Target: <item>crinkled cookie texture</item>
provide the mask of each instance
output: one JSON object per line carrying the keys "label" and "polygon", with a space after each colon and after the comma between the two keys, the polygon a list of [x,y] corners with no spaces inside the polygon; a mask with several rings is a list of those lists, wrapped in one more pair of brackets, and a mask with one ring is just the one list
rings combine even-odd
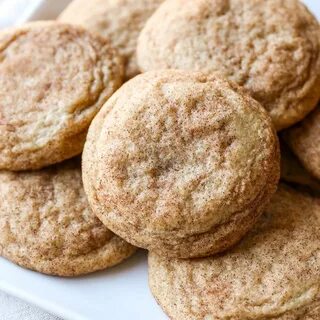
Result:
{"label": "crinkled cookie texture", "polygon": [[125,74],[127,80],[138,74],[139,70],[136,60],[136,49],[138,36],[144,25],[147,20],[164,0],[75,0],[59,15],[59,20],[64,22],[81,25],[91,31],[99,34],[110,40],[113,46],[117,48],[125,61]]}
{"label": "crinkled cookie texture", "polygon": [[142,71],[171,68],[193,70],[218,71],[231,80],[246,88],[251,95],[263,105],[270,114],[275,125],[278,130],[288,127],[301,120],[314,108],[320,96],[320,61],[319,24],[315,17],[297,0],[166,0],[148,21],[142,31],[138,41],[137,54],[138,63]]}
{"label": "crinkled cookie texture", "polygon": [[142,74],[129,81],[114,94],[97,115],[90,127],[83,155],[83,176],[85,189],[92,208],[106,226],[132,244],[169,256],[180,257],[192,257],[205,256],[225,249],[239,240],[252,226],[260,215],[276,187],[279,176],[279,158],[278,141],[269,116],[263,108],[237,86],[217,76],[196,72],[167,70]]}
{"label": "crinkled cookie texture", "polygon": [[92,34],[79,27],[53,22],[33,22],[20,27],[0,31],[0,169],[17,170],[37,169],[69,158],[82,152],[86,134],[90,123],[95,115],[107,99],[122,83],[123,66],[122,61],[106,40]]}
{"label": "crinkled cookie texture", "polygon": [[221,255],[204,259],[185,260],[169,259],[157,255],[153,253],[149,253],[149,282],[153,295],[172,320],[265,320],[269,319],[286,320],[320,320],[320,200],[281,185],[262,218],[244,239],[233,249]]}
{"label": "crinkled cookie texture", "polygon": [[61,164],[37,171],[14,172],[0,171],[0,254],[21,266],[44,273],[63,276],[75,276],[103,269],[119,263],[135,251],[134,247],[109,231],[92,212],[88,204],[83,188],[79,160],[73,159]]}
{"label": "crinkled cookie texture", "polygon": [[[293,151],[300,160],[306,169],[313,175],[320,180],[320,105],[311,114],[300,123],[284,132],[284,136],[287,142]],[[320,91],[320,85],[319,88]]]}

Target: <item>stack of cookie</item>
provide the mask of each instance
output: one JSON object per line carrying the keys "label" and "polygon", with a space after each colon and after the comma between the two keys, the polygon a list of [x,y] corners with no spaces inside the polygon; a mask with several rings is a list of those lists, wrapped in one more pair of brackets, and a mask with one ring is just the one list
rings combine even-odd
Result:
{"label": "stack of cookie", "polygon": [[[320,97],[320,63],[319,26],[316,20],[300,2],[293,0],[246,1],[188,0],[166,0],[146,23],[137,41],[137,63],[143,74],[125,83],[108,101],[91,124],[83,155],[83,170],[84,184],[92,209],[106,226],[132,244],[149,250],[149,273],[151,290],[159,303],[172,319],[318,319],[320,315],[320,206],[319,199],[282,183],[273,197],[279,178],[279,152],[276,132],[293,126],[314,109]],[[318,195],[319,182],[302,168],[291,155],[284,158],[282,176],[300,190],[309,187]],[[63,21],[78,23],[96,32],[112,33],[109,18],[103,28],[97,22],[107,15],[97,10],[94,18],[87,12],[80,12],[75,19],[71,13],[81,4],[79,0],[74,2],[60,17]],[[310,142],[309,153],[314,153],[317,138],[307,128],[316,127],[316,115],[311,114],[302,126],[287,131],[289,144],[295,149],[292,139],[297,142],[303,133]],[[306,152],[301,152],[310,164],[319,162]],[[111,1],[104,1],[106,9]]]}
{"label": "stack of cookie", "polygon": [[[320,319],[320,152],[318,145],[319,113],[315,108],[320,98],[320,24],[299,0],[97,0],[93,1],[75,0],[54,23],[34,23],[4,34],[1,39],[0,87],[3,104],[0,127],[0,168],[7,170],[33,170],[62,161],[81,153],[83,146],[82,169],[84,189],[92,212],[88,207],[81,183],[80,172],[74,160],[36,171],[3,172],[0,177],[1,250],[3,255],[24,266],[48,273],[70,275],[93,271],[115,264],[131,254],[136,246],[149,250],[149,276],[152,293],[169,317],[176,320],[249,320],[253,319],[312,320]],[[278,137],[279,132],[301,161],[302,166],[283,145],[280,153]],[[280,154],[284,155],[282,177],[293,186],[280,182]],[[123,72],[127,82],[121,86]]]}
{"label": "stack of cookie", "polygon": [[66,276],[72,276],[100,270],[118,263],[133,253],[135,249],[110,231],[98,220],[89,207],[83,188],[81,174],[81,165],[78,158],[66,160],[81,154],[89,124],[103,104],[122,83],[123,65],[121,58],[106,40],[78,27],[54,22],[34,22],[21,27],[2,31],[0,35],[0,106],[0,208],[0,254],[22,266],[45,273]]}

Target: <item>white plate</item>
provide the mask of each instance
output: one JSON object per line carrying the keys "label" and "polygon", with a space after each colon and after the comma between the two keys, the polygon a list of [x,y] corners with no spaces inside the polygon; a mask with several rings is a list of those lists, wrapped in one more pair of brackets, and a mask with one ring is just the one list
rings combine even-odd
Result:
{"label": "white plate", "polygon": [[[104,319],[117,320],[147,320],[163,320],[167,319],[152,297],[148,288],[146,254],[142,250],[120,265],[105,271],[82,277],[70,279],[47,276],[23,269],[5,260],[0,258],[0,289],[25,300],[65,319],[80,320],[100,320]],[[54,18],[69,0],[52,0],[42,1],[37,0],[32,11],[27,11],[19,21]],[[320,18],[320,0],[305,0],[311,10]]]}
{"label": "white plate", "polygon": [[104,319],[117,320],[124,320],[128,319],[137,320],[163,320],[167,319],[154,300],[148,288],[146,253],[141,250],[125,262],[117,266],[102,272],[98,272],[87,276],[75,278],[63,278],[47,276],[31,271],[23,269],[3,259],[0,259],[0,289],[29,302],[37,305],[44,309],[65,319],[80,320],[100,320]]}

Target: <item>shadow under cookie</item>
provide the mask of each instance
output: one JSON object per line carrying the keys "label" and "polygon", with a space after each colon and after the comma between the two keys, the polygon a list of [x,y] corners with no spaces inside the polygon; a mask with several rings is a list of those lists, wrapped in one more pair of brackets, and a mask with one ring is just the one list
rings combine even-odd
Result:
{"label": "shadow under cookie", "polygon": [[[302,121],[293,127],[283,132],[283,137],[294,153],[298,158],[306,169],[315,177],[320,180],[320,105]],[[320,85],[319,90],[320,92]]]}
{"label": "shadow under cookie", "polygon": [[291,185],[296,189],[307,192],[316,197],[320,197],[320,181],[310,174],[303,166],[299,160],[290,149],[284,141],[281,141],[281,180]]}

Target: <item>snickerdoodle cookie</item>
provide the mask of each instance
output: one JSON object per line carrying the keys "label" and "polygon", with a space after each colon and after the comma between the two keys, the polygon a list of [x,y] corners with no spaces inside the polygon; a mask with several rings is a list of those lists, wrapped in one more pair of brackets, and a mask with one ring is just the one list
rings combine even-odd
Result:
{"label": "snickerdoodle cookie", "polygon": [[264,320],[268,319],[287,320],[320,320],[320,201],[305,194],[294,191],[282,184],[262,218],[248,235],[233,249],[223,254],[208,258],[189,260],[170,259],[150,253],[149,258],[149,282],[153,295],[172,320]]}
{"label": "snickerdoodle cookie", "polygon": [[44,273],[65,276],[73,276],[91,272],[115,265],[133,253],[135,249],[130,245],[107,229],[93,213],[89,207],[82,185],[80,160],[73,159],[63,163],[37,171],[14,172],[0,171],[0,254],[19,265]]}
{"label": "snickerdoodle cookie", "polygon": [[320,60],[319,23],[299,0],[168,0],[163,3],[146,24],[139,38],[137,51],[138,63],[143,71],[170,68],[193,70],[218,71],[247,89],[250,94],[263,105],[270,114],[277,129],[279,130],[290,126],[304,118],[315,106],[320,96]]}
{"label": "snickerdoodle cookie", "polygon": [[146,21],[164,0],[93,0],[89,1],[85,0],[74,0],[62,13],[59,18],[60,21],[81,25],[91,31],[98,33],[111,41],[112,45],[116,47],[125,60],[126,69],[125,74],[127,79],[131,78],[140,72],[139,71],[136,60],[136,48],[138,36]]}
{"label": "snickerdoodle cookie", "polygon": [[[301,122],[284,132],[284,137],[291,148],[296,155],[300,160],[304,166],[311,174],[320,179],[320,106],[319,106]],[[320,92],[320,85],[319,90]]]}
{"label": "snickerdoodle cookie", "polygon": [[225,249],[239,240],[254,224],[275,190],[279,174],[279,158],[278,141],[270,118],[264,109],[236,85],[215,75],[185,71],[165,70],[142,74],[129,81],[116,92],[103,107],[90,127],[83,155],[83,176],[85,189],[92,208],[106,226],[132,244],[169,256],[180,257],[192,257],[205,256]]}
{"label": "snickerdoodle cookie", "polygon": [[53,22],[33,22],[20,27],[8,29],[0,33],[0,169],[16,170],[37,169],[61,161],[81,153],[89,124],[102,105],[121,84],[123,69],[122,61],[106,40],[92,34],[79,27]]}

